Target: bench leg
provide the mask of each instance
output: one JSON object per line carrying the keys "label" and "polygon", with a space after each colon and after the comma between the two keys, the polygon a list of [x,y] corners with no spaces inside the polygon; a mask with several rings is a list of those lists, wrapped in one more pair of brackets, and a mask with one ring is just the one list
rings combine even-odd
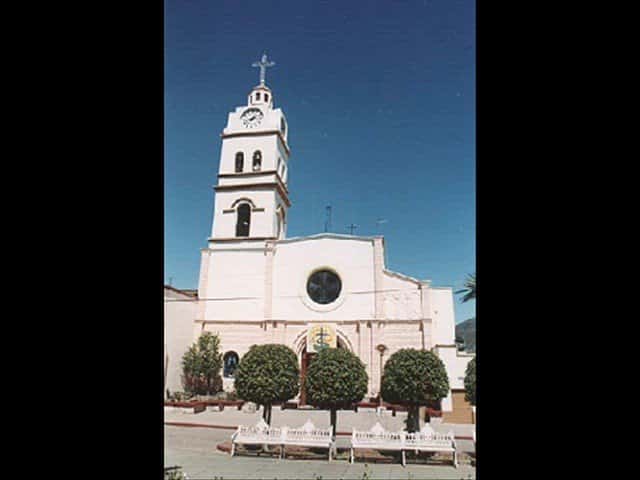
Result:
{"label": "bench leg", "polygon": [[332,454],[333,446],[330,446],[329,449],[329,462],[331,462],[332,458]]}
{"label": "bench leg", "polygon": [[282,459],[283,458],[284,444],[283,444],[281,445],[280,446],[280,452],[279,459]]}
{"label": "bench leg", "polygon": [[403,450],[401,451],[402,459],[402,465],[403,467],[406,466],[406,461],[405,450]]}
{"label": "bench leg", "polygon": [[234,456],[236,444],[234,443],[232,443],[231,455],[232,457]]}
{"label": "bench leg", "polygon": [[453,455],[453,459],[454,467],[457,468],[458,466],[457,452],[454,449]]}
{"label": "bench leg", "polygon": [[354,450],[352,447],[350,450],[350,463],[353,464],[354,460]]}

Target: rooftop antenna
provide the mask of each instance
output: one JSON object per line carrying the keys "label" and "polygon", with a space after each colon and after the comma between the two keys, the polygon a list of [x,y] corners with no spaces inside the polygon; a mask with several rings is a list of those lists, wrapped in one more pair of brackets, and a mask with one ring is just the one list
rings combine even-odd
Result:
{"label": "rooftop antenna", "polygon": [[328,205],[326,207],[326,213],[324,230],[325,234],[327,232],[331,229],[331,210],[332,206]]}
{"label": "rooftop antenna", "polygon": [[380,225],[388,222],[388,220],[387,219],[379,218],[376,221],[376,230],[379,234],[380,229]]}
{"label": "rooftop antenna", "polygon": [[346,228],[350,230],[350,234],[353,235],[354,230],[359,227],[356,225],[352,223],[352,224],[346,227]]}
{"label": "rooftop antenna", "polygon": [[172,286],[172,283],[173,277],[170,276],[169,279],[169,286]]}

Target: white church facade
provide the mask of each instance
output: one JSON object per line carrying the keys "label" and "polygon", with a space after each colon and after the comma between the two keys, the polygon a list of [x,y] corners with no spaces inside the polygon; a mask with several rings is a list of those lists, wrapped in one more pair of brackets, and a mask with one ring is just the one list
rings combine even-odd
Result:
{"label": "white church facade", "polygon": [[[452,412],[463,388],[464,368],[472,356],[457,351],[455,340],[454,299],[452,289],[433,286],[428,282],[388,270],[385,265],[385,245],[383,236],[358,236],[327,233],[289,239],[286,234],[290,206],[288,180],[291,151],[288,142],[289,129],[283,110],[274,107],[273,93],[264,83],[263,66],[260,85],[250,91],[247,103],[231,112],[223,132],[211,236],[202,252],[197,299],[193,313],[193,341],[204,332],[219,334],[224,362],[224,390],[233,390],[233,368],[253,344],[279,343],[290,347],[298,356],[303,374],[319,343],[350,350],[364,362],[369,377],[368,396],[375,397],[379,393],[382,367],[391,354],[402,348],[433,349],[447,366],[452,391],[442,403],[443,412]],[[180,358],[169,359],[169,370],[179,368]]]}

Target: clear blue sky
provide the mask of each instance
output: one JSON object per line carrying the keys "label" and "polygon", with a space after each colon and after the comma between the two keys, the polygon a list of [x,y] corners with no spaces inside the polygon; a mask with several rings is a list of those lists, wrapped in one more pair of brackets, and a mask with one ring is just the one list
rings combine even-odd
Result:
{"label": "clear blue sky", "polygon": [[[265,50],[277,66],[267,70],[267,84],[273,90],[276,107],[282,108],[287,116],[291,151],[289,187],[292,204],[288,218],[288,237],[317,234],[324,230],[325,206],[332,205],[332,232],[347,233],[346,225],[359,224],[356,235],[384,234],[387,251],[387,268],[421,279],[431,279],[434,285],[461,288],[467,274],[475,271],[475,6],[474,0],[359,1],[355,2],[165,0],[165,282],[179,288],[197,288],[200,256],[211,230],[214,195],[221,143],[219,135],[231,110],[246,103],[246,95],[258,82],[258,69],[250,67]],[[462,304],[456,299],[456,322],[474,316],[475,301]],[[388,220],[376,228],[377,218]]]}

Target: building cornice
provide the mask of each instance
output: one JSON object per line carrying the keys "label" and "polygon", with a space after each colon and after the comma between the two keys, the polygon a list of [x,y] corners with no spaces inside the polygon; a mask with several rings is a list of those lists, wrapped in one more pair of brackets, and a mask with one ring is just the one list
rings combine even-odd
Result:
{"label": "building cornice", "polygon": [[266,170],[264,171],[249,172],[235,173],[228,173],[218,174],[218,178],[246,178],[264,176],[275,174],[277,180],[280,184],[281,188],[288,194],[288,189],[285,184],[280,175],[276,170]]}
{"label": "building cornice", "polygon": [[278,138],[282,144],[287,154],[287,157],[291,155],[289,146],[279,130],[268,130],[264,131],[250,132],[220,133],[222,139],[238,137],[264,136],[276,134]]}
{"label": "building cornice", "polygon": [[220,237],[222,238],[214,237],[210,237],[208,240],[209,242],[218,243],[240,242],[253,241],[263,241],[276,240],[276,237]]}
{"label": "building cornice", "polygon": [[265,322],[263,319],[257,320],[207,320],[195,319],[194,323],[202,324],[227,323],[250,323],[261,324]]}
{"label": "building cornice", "polygon": [[280,182],[281,182],[286,190],[286,185],[284,185],[284,182],[280,176],[278,170],[261,170],[259,171],[246,172],[232,173],[224,173],[218,174],[218,178],[234,178],[253,177],[257,177],[263,175],[267,176],[268,175],[275,174]]}
{"label": "building cornice", "polygon": [[314,319],[308,319],[296,320],[272,318],[267,319],[261,318],[263,319],[247,319],[233,320],[225,319],[205,320],[199,319],[194,321],[197,323],[261,323],[265,322],[292,325],[325,324],[348,325],[362,324],[367,322],[382,323],[407,323],[416,324],[426,319],[396,319],[388,320],[371,318],[367,319],[332,320]]}
{"label": "building cornice", "polygon": [[218,185],[214,187],[215,192],[222,191],[234,191],[252,189],[270,189],[275,187],[282,198],[288,207],[291,207],[291,203],[288,197],[288,194],[284,186],[279,182],[267,182],[263,183],[258,183],[235,185]]}

